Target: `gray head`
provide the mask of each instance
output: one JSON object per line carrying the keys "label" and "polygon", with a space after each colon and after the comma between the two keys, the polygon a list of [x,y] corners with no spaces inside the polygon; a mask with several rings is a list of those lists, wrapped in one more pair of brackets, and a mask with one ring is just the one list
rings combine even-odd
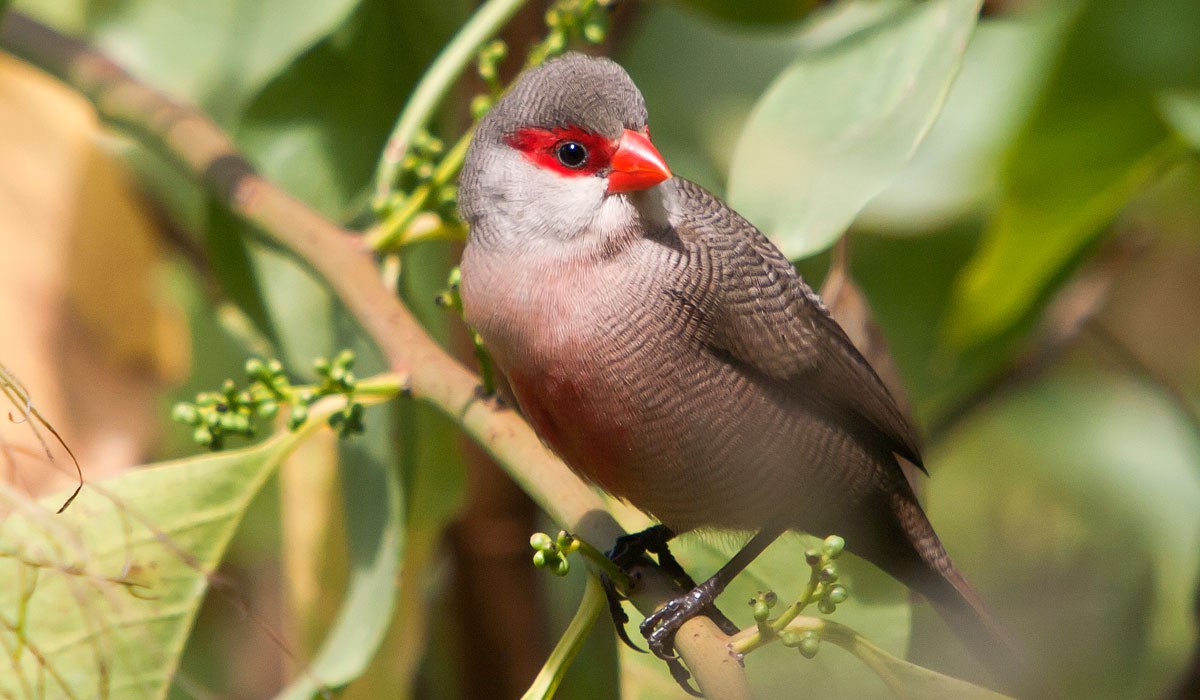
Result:
{"label": "gray head", "polygon": [[472,227],[472,238],[504,236],[529,242],[538,239],[568,241],[627,225],[634,213],[627,194],[654,186],[670,176],[669,170],[649,141],[644,99],[624,69],[610,60],[571,53],[525,72],[479,124],[466,158],[460,180],[459,206],[463,219]]}

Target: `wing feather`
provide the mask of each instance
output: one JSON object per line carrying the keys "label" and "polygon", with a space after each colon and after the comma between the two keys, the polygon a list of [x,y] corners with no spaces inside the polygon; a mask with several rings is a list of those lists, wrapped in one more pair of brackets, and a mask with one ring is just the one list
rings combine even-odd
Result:
{"label": "wing feather", "polygon": [[829,313],[815,292],[801,279],[785,256],[755,227],[700,186],[678,178],[666,205],[673,233],[691,256],[688,274],[699,275],[688,292],[674,291],[679,296],[700,293],[702,300],[685,300],[708,316],[706,339],[715,354],[766,381],[785,383],[796,400],[836,420],[859,439],[905,458],[924,470],[915,431],[896,404],[884,384]]}

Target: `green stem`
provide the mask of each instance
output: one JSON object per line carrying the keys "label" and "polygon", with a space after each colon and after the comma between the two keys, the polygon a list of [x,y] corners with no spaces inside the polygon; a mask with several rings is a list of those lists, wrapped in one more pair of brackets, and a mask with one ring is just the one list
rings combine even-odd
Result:
{"label": "green stem", "polygon": [[404,203],[404,207],[390,215],[374,231],[367,235],[368,247],[377,252],[392,251],[401,244],[408,226],[424,209],[433,193],[456,177],[463,163],[473,132],[473,128],[462,136],[440,162],[429,181],[418,186]]}
{"label": "green stem", "polygon": [[403,374],[392,372],[384,372],[358,381],[355,385],[353,394],[356,399],[377,399],[385,401],[393,398],[408,388],[408,377]]}
{"label": "green stem", "polygon": [[390,193],[399,165],[417,131],[426,124],[465,67],[473,60],[481,46],[493,36],[527,0],[487,0],[444,48],[424,75],[399,117],[384,149],[378,165],[375,190],[377,204],[382,204]]}
{"label": "green stem", "polygon": [[815,570],[804,590],[795,602],[789,606],[778,617],[758,623],[754,631],[734,641],[731,645],[735,651],[743,654],[748,653],[768,644],[778,638],[780,633],[794,622],[813,600],[820,584],[817,575],[817,570]]}
{"label": "green stem", "polygon": [[602,552],[580,538],[575,537],[578,548],[578,552],[592,563],[596,569],[607,575],[620,591],[629,591],[633,584],[630,576]]}
{"label": "green stem", "polygon": [[858,658],[880,678],[897,697],[907,697],[903,684],[889,668],[889,661],[900,661],[851,628],[831,620],[814,618],[817,624],[795,625],[803,630],[815,630],[823,641],[827,641],[849,652]]}
{"label": "green stem", "polygon": [[589,575],[580,605],[573,619],[553,650],[546,663],[521,700],[548,700],[553,697],[571,663],[581,648],[590,630],[605,607],[605,598],[601,585],[595,576]]}

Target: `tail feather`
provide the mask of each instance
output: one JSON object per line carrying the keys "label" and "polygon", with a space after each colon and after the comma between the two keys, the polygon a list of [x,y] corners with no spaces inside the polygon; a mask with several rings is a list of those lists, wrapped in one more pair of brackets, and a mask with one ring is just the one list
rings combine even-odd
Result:
{"label": "tail feather", "polygon": [[[927,599],[973,655],[987,668],[999,691],[1017,698],[1055,698],[1055,694],[1025,659],[1007,633],[987,609],[979,595],[954,566],[915,497],[907,488],[891,496],[890,524],[877,523],[871,538],[858,541],[864,547],[854,547],[854,539],[846,538],[852,549]],[[892,536],[879,538],[879,532],[889,530]]]}

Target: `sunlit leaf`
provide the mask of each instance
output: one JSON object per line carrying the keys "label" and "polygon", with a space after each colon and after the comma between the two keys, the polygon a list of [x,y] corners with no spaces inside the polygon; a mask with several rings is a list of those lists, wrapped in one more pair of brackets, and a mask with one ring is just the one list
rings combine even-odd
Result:
{"label": "sunlit leaf", "polygon": [[87,489],[62,516],[53,514],[61,498],[41,507],[0,486],[0,497],[8,514],[0,527],[0,580],[10,582],[0,588],[0,647],[5,648],[5,671],[0,674],[0,695],[19,698],[163,698],[210,577],[251,501],[279,463],[312,429],[319,427],[326,412],[314,411],[314,422],[302,431],[283,433],[255,447],[153,465]]}
{"label": "sunlit leaf", "polygon": [[869,203],[855,222],[856,229],[921,235],[992,206],[999,193],[999,168],[1005,153],[1032,108],[1054,65],[1069,16],[1058,4],[1045,4],[1032,11],[983,19],[971,37],[959,74],[952,86],[942,112],[912,158],[893,181]]}
{"label": "sunlit leaf", "polygon": [[1159,105],[1164,117],[1177,134],[1189,143],[1193,149],[1200,150],[1200,91],[1172,91],[1159,96]]}
{"label": "sunlit leaf", "polygon": [[[628,34],[618,45],[614,57],[626,67],[646,99],[654,141],[674,172],[719,193],[723,193],[734,146],[748,114],[762,92],[805,44],[802,27],[752,31],[665,3],[644,3],[639,9],[638,21],[630,26]],[[676,70],[681,65],[689,67],[686,71]]]}
{"label": "sunlit leaf", "polygon": [[804,51],[760,99],[739,140],[730,175],[729,198],[732,204],[776,241],[790,258],[802,257],[827,248],[849,224],[868,200],[885,187],[910,157],[940,111],[975,23],[980,3],[946,0],[911,5],[888,5],[890,12],[860,12],[858,24],[839,22],[837,13],[810,28],[810,32],[830,34],[828,23],[837,24],[838,34]]}

